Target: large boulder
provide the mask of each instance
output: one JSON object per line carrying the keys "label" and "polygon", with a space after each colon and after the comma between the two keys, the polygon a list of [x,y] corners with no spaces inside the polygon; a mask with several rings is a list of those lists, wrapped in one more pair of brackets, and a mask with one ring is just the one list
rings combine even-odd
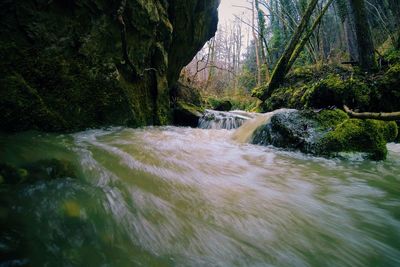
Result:
{"label": "large boulder", "polygon": [[[208,39],[214,35],[217,27],[217,8],[220,0],[127,0],[125,8],[121,8],[124,1],[100,1],[96,0],[68,1],[63,0],[47,1],[25,0],[27,1],[0,1],[0,53],[2,57],[0,63],[0,131],[21,131],[31,129],[50,131],[72,131],[108,125],[120,125],[139,126],[152,124],[157,125],[170,123],[172,119],[171,99],[170,90],[178,78],[181,68],[187,64]],[[123,33],[117,10],[121,11],[127,33]]]}
{"label": "large boulder", "polygon": [[282,110],[274,114],[271,118],[270,122],[262,126],[255,131],[252,142],[256,144],[271,145],[278,147],[300,151],[316,155],[331,156],[335,156],[343,152],[359,152],[364,153],[369,158],[375,160],[380,160],[385,159],[387,154],[386,143],[394,141],[399,132],[395,122],[387,122],[372,120],[366,120],[350,119],[347,114],[340,110],[323,110],[318,112],[307,110],[300,111],[296,110]]}

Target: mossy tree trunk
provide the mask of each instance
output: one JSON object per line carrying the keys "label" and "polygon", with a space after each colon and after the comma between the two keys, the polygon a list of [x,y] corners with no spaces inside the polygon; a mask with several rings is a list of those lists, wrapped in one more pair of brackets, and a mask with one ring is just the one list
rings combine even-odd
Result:
{"label": "mossy tree trunk", "polygon": [[258,87],[261,83],[261,69],[260,46],[260,42],[259,37],[261,36],[257,36],[256,29],[256,18],[255,16],[257,11],[256,9],[256,5],[258,5],[258,1],[254,1],[256,2],[252,3],[252,31],[253,37],[255,44],[256,61],[257,69],[257,85]]}
{"label": "mossy tree trunk", "polygon": [[350,2],[352,9],[355,26],[359,56],[359,64],[362,70],[369,72],[375,70],[377,66],[374,55],[374,47],[370,28],[367,16],[367,13],[365,5],[364,0],[350,0]]}
{"label": "mossy tree trunk", "polygon": [[[265,20],[264,15],[261,9],[260,10],[259,0],[255,0],[255,6],[257,14],[258,19],[258,23],[259,43],[261,57],[263,61],[263,64],[265,64],[265,81],[268,82],[270,78],[270,74],[268,60],[266,53],[267,47],[266,38],[265,40],[266,35]],[[264,41],[265,43],[265,50],[264,47]]]}
{"label": "mossy tree trunk", "polygon": [[316,28],[321,22],[324,15],[333,1],[334,0],[329,0],[327,4],[326,4],[317,18],[314,22],[311,28],[309,29],[296,47],[291,57],[287,66],[286,72],[290,72],[289,71],[293,65],[313,33]]}
{"label": "mossy tree trunk", "polygon": [[302,35],[306,29],[312,14],[319,0],[311,0],[302,18],[300,23],[297,27],[283,54],[280,58],[272,73],[271,79],[268,85],[265,89],[261,94],[257,96],[264,102],[272,93],[283,81],[287,73],[287,67],[291,57],[296,47],[300,40]]}

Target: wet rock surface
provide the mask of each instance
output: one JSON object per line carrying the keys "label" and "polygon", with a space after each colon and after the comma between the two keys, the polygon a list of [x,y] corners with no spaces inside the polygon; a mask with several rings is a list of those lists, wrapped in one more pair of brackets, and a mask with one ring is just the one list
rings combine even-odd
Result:
{"label": "wet rock surface", "polygon": [[[217,10],[219,1],[215,0],[202,1],[198,0],[172,1],[152,0],[148,1],[136,0],[129,0],[121,11],[126,30],[125,38],[121,37],[121,25],[116,17],[124,1],[99,1],[95,0],[73,1],[1,1],[0,6],[0,53],[2,57],[0,64],[0,131],[14,132],[35,129],[45,131],[76,131],[89,128],[114,125],[127,125],[133,127],[148,125],[164,125],[172,122],[172,109],[170,103],[170,89],[177,81],[181,68],[187,64],[208,39],[214,35],[218,23]],[[124,50],[124,38],[127,45]]]}
{"label": "wet rock surface", "polygon": [[386,144],[389,142],[393,142],[398,134],[397,126],[395,122],[387,122],[371,120],[364,120],[350,119],[343,111],[337,110],[321,110],[317,112],[308,110],[299,111],[295,110],[283,110],[273,115],[268,123],[258,128],[253,135],[252,144],[271,145],[282,148],[301,151],[301,152],[325,156],[336,156],[340,153],[345,152],[356,152],[365,153],[368,158],[375,160],[381,160],[386,158],[387,153]]}

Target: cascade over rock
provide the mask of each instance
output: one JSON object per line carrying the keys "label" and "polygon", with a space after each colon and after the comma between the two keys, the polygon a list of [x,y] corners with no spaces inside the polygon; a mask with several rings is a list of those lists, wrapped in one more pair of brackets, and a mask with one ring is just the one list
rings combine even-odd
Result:
{"label": "cascade over rock", "polygon": [[243,111],[236,111],[226,112],[214,110],[205,110],[202,116],[198,122],[198,127],[202,129],[224,129],[229,130],[236,129],[242,126],[246,121],[255,118],[256,114]]}
{"label": "cascade over rock", "polygon": [[[74,131],[86,128],[110,125],[124,125],[135,126],[167,124],[171,122],[170,88],[175,84],[181,68],[187,64],[204,44],[209,39],[215,34],[218,20],[217,11],[219,0],[146,0],[106,1],[96,0],[68,1],[64,0],[46,1],[25,0],[27,1],[1,1],[0,9],[0,131],[20,131],[34,129],[49,131]],[[122,14],[122,21],[118,15],[118,9]]]}

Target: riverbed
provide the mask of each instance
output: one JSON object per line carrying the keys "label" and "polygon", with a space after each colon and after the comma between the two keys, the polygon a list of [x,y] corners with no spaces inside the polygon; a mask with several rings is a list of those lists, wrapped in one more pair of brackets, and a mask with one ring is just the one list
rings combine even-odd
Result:
{"label": "riverbed", "polygon": [[60,135],[33,132],[0,136],[0,160],[18,166],[45,159],[57,159],[72,162],[78,177],[44,181],[18,186],[14,190],[1,191],[13,202],[12,206],[2,208],[1,216],[3,221],[12,218],[13,225],[2,231],[0,247],[15,246],[19,250],[7,258],[3,257],[0,266],[347,266],[400,266],[400,144],[388,144],[389,153],[387,161],[377,162],[362,159],[356,155],[345,158],[327,159],[234,141],[235,131],[170,127],[148,127],[143,129],[111,128]]}

